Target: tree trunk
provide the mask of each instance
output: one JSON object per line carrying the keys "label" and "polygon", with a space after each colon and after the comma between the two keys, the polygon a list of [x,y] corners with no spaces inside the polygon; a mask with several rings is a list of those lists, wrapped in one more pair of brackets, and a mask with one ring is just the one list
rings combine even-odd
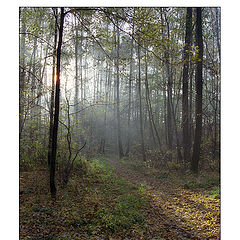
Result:
{"label": "tree trunk", "polygon": [[189,134],[189,122],[188,101],[188,91],[189,71],[189,52],[191,43],[192,35],[192,8],[187,8],[186,23],[185,48],[184,46],[183,59],[184,64],[183,67],[183,83],[182,87],[183,91],[182,98],[182,117],[183,137],[183,141],[184,161],[185,163],[189,161],[190,159],[190,144],[189,139],[190,141]]}
{"label": "tree trunk", "polygon": [[55,101],[55,110],[54,114],[53,131],[52,146],[52,150],[50,168],[50,187],[51,197],[55,199],[56,197],[55,175],[55,167],[56,161],[57,145],[58,125],[59,115],[60,95],[60,69],[61,51],[63,34],[64,16],[64,9],[62,6],[61,8],[60,23],[59,32],[59,36],[57,50],[57,59],[56,76],[56,80]]}
{"label": "tree trunk", "polygon": [[[167,135],[167,142],[169,153],[169,158],[170,162],[172,160],[173,146],[173,134],[172,111],[171,107],[172,95],[172,75],[170,67],[170,63],[169,46],[167,47],[164,46],[164,52],[165,64],[167,79],[167,99],[166,105],[167,115],[166,119]],[[164,13],[165,20],[166,24],[167,32],[167,38],[169,41],[170,36],[170,32],[168,20],[166,16],[166,13]],[[163,28],[162,30],[163,36],[162,38],[163,42],[165,40],[164,35]],[[161,20],[164,21],[163,19],[163,15],[161,13]]]}
{"label": "tree trunk", "polygon": [[[143,125],[142,107],[141,90],[141,71],[140,50],[140,46],[138,43],[138,69],[139,67],[138,74],[138,85],[139,101],[139,116],[140,126],[141,142],[141,148],[143,161],[146,161],[145,148],[144,142]],[[140,41],[139,37],[138,40],[139,41]]]}
{"label": "tree trunk", "polygon": [[[52,75],[52,83],[51,90],[50,107],[50,120],[49,133],[49,137],[48,154],[48,166],[50,169],[51,156],[52,150],[52,146],[53,128],[53,121],[54,103],[54,95],[55,77],[55,73],[56,65],[55,67],[56,61],[56,55],[57,37],[57,21],[55,21],[55,29],[54,40],[53,57]],[[57,11],[58,10],[54,9],[55,13],[55,15],[57,15]]]}
{"label": "tree trunk", "polygon": [[199,6],[196,11],[196,44],[198,47],[198,60],[196,64],[196,75],[195,79],[196,89],[196,110],[195,114],[196,124],[194,142],[193,150],[193,154],[191,164],[191,170],[192,172],[197,174],[198,172],[198,168],[200,156],[200,150],[202,131],[202,71],[203,49],[202,28],[202,10]]}
{"label": "tree trunk", "polygon": [[131,107],[132,107],[131,102],[132,86],[132,82],[133,64],[133,42],[134,26],[134,22],[133,24],[132,33],[131,46],[130,63],[130,69],[128,85],[128,107],[127,124],[127,139],[126,154],[124,155],[128,156],[129,155],[130,147],[131,136],[130,131],[130,125]]}
{"label": "tree trunk", "polygon": [[120,110],[120,91],[119,74],[119,46],[120,42],[119,36],[120,38],[119,29],[118,27],[117,29],[117,39],[116,43],[117,51],[116,68],[116,72],[117,76],[116,81],[116,94],[117,118],[117,130],[118,144],[119,158],[122,158],[124,156],[123,151],[122,143],[121,132],[121,127]]}
{"label": "tree trunk", "polygon": [[78,26],[76,18],[75,19],[75,50],[75,94],[74,98],[75,112],[76,122],[78,122],[79,112],[78,114],[79,108],[79,103],[78,105],[79,97],[79,81],[78,64],[78,54],[79,54],[78,50],[79,46],[78,39]]}
{"label": "tree trunk", "polygon": [[[25,34],[23,34],[21,35],[20,44],[20,63],[22,67],[22,68],[19,69],[20,76],[19,74],[19,138],[21,141],[23,127],[24,125],[24,103],[25,79],[25,75],[26,77],[25,68]],[[22,32],[24,33],[26,32],[26,28],[24,12],[23,11],[20,11],[20,17],[22,17]],[[21,10],[21,8],[19,9]]]}
{"label": "tree trunk", "polygon": [[154,133],[153,128],[153,124],[151,112],[151,104],[149,96],[148,78],[148,72],[147,55],[147,49],[145,52],[145,87],[146,99],[147,111],[149,120],[150,134],[150,138],[152,138],[154,146],[155,148],[156,146],[156,142]]}

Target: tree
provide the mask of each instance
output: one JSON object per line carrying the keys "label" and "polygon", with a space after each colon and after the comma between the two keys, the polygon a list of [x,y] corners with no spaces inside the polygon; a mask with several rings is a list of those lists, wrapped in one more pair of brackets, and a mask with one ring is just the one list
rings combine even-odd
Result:
{"label": "tree", "polygon": [[[26,80],[25,77],[26,76],[25,69],[25,64],[26,60],[25,53],[26,49],[25,45],[26,40],[25,39],[25,34],[22,34],[20,40],[20,61],[20,65],[19,72],[20,72],[19,77],[19,91],[20,95],[19,114],[19,138],[21,141],[23,127],[24,125],[24,116],[23,118],[24,113],[24,109],[23,104],[24,106],[23,98],[24,100],[25,81]],[[26,25],[25,20],[26,22],[24,11],[24,9],[20,10],[20,14],[22,25],[22,32],[25,33],[26,31]]]}
{"label": "tree", "polygon": [[183,68],[183,73],[182,92],[183,90],[182,99],[182,116],[183,136],[183,141],[184,161],[187,162],[190,160],[190,145],[189,130],[190,130],[189,125],[189,121],[188,100],[188,92],[189,72],[189,54],[191,42],[192,34],[192,8],[187,8],[186,21],[185,41],[185,45],[183,55],[183,63],[184,61]]}
{"label": "tree", "polygon": [[[55,21],[54,34],[54,41],[52,63],[52,74],[51,93],[50,102],[49,119],[50,117],[49,126],[49,136],[48,155],[48,165],[50,169],[51,158],[52,150],[53,126],[53,120],[54,104],[54,100],[55,90],[54,92],[55,81],[56,59],[56,55],[57,37],[57,20]],[[56,17],[57,15],[57,9],[53,9],[53,12]]]}
{"label": "tree", "polygon": [[57,146],[58,125],[59,123],[59,114],[60,94],[60,75],[61,71],[60,71],[62,43],[63,36],[64,16],[65,16],[64,9],[65,8],[61,7],[60,20],[59,32],[59,36],[57,48],[57,52],[56,73],[56,83],[55,98],[54,119],[53,125],[52,142],[52,151],[50,165],[50,187],[51,197],[55,199],[56,197],[55,175],[56,160]]}
{"label": "tree", "polygon": [[132,85],[133,67],[133,55],[134,43],[133,45],[134,37],[134,23],[133,21],[132,30],[131,46],[130,55],[130,65],[128,85],[128,108],[127,125],[127,140],[126,151],[125,155],[128,156],[130,151],[130,143],[131,139],[130,128],[130,123],[131,111],[132,103],[131,105],[132,97]]}
{"label": "tree", "polygon": [[[219,163],[220,123],[220,33],[220,8],[204,8],[202,36],[204,51],[201,56],[199,43],[193,44],[192,36],[195,32],[196,24],[192,22],[193,8],[175,8],[171,7],[157,8],[64,8],[65,14],[70,13],[64,21],[64,45],[60,47],[60,33],[61,17],[60,8],[28,8],[20,8],[20,109],[20,143],[21,149],[20,160],[21,166],[25,166],[27,161],[44,164],[47,158],[52,165],[51,182],[54,174],[52,162],[59,163],[60,171],[63,163],[71,162],[73,158],[69,158],[68,152],[75,153],[86,140],[88,147],[81,153],[91,157],[95,153],[106,154],[110,152],[120,157],[125,156],[148,159],[157,164],[180,163],[182,154],[185,163],[192,163],[191,148],[194,142],[194,156],[199,155],[196,147],[199,135],[199,109],[202,109],[201,155],[204,160],[204,167],[213,167]],[[202,96],[200,98],[199,79],[199,64],[202,64]],[[58,160],[54,159],[54,150],[59,155]],[[72,136],[71,142],[66,138],[67,134]],[[203,103],[199,108],[201,98]],[[196,86],[193,84],[196,77]],[[67,127],[69,121],[71,128]],[[69,114],[64,110],[69,109]],[[62,90],[65,86],[66,92]],[[53,127],[55,132],[53,137]],[[47,137],[49,132],[49,142]]]}
{"label": "tree", "polygon": [[118,144],[119,158],[121,158],[124,156],[123,151],[122,142],[121,131],[121,127],[120,110],[120,92],[119,85],[120,87],[119,76],[119,58],[120,58],[119,54],[120,36],[119,29],[117,26],[117,33],[116,46],[116,50],[117,54],[116,59],[116,95],[117,120],[117,132]]}
{"label": "tree", "polygon": [[138,52],[138,86],[139,104],[139,119],[140,129],[141,143],[141,147],[142,157],[143,161],[146,161],[145,146],[144,141],[143,124],[142,104],[141,87],[141,64],[140,47],[140,41],[139,32],[138,34],[138,44],[137,48]]}
{"label": "tree", "polygon": [[195,78],[196,90],[196,103],[195,118],[196,124],[195,131],[195,135],[193,149],[193,153],[191,163],[191,171],[197,174],[198,172],[198,167],[199,163],[201,146],[202,126],[202,83],[203,77],[202,73],[203,65],[203,48],[202,27],[202,8],[198,7],[196,10],[196,43],[198,51],[196,67],[196,74]]}

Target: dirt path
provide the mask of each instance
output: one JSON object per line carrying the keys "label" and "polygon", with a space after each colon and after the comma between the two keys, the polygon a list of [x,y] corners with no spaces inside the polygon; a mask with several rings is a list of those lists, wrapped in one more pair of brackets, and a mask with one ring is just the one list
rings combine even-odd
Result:
{"label": "dirt path", "polygon": [[[205,195],[203,193],[186,190],[179,186],[174,185],[172,182],[166,181],[162,181],[153,176],[144,174],[136,169],[131,169],[125,164],[113,157],[109,157],[110,164],[115,167],[115,173],[122,178],[137,186],[142,186],[146,187],[146,191],[151,200],[150,203],[147,221],[150,227],[150,235],[155,236],[159,234],[166,239],[220,239],[220,206],[219,201],[210,199]],[[150,239],[152,238],[147,238],[143,237],[143,239]]]}

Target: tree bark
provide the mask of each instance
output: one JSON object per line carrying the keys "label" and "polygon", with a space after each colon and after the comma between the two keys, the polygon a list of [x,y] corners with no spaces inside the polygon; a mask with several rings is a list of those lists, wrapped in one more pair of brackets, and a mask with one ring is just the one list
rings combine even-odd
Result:
{"label": "tree bark", "polygon": [[138,85],[139,101],[139,113],[140,129],[141,141],[141,145],[142,157],[143,161],[146,161],[145,148],[144,140],[143,127],[142,105],[141,92],[141,71],[140,50],[140,45],[138,44],[138,75]]}
{"label": "tree bark", "polygon": [[116,43],[117,51],[116,68],[116,75],[117,73],[116,80],[116,95],[117,119],[117,128],[118,146],[119,158],[121,158],[124,156],[123,151],[122,143],[121,132],[121,127],[120,110],[120,91],[119,74],[119,47],[120,41],[119,36],[120,38],[119,29],[118,27],[117,29],[117,39]]}
{"label": "tree bark", "polygon": [[[48,165],[50,169],[51,156],[52,152],[52,146],[53,128],[53,121],[54,103],[54,97],[55,93],[54,91],[55,81],[56,57],[57,36],[57,21],[55,21],[55,28],[54,41],[53,58],[52,75],[52,81],[50,103],[50,118],[49,133],[49,137],[48,154]],[[55,15],[57,15],[57,11],[58,10],[54,9]]]}
{"label": "tree bark", "polygon": [[56,80],[55,101],[55,110],[54,114],[53,131],[52,146],[52,150],[50,168],[50,188],[51,196],[54,200],[56,197],[55,174],[56,157],[57,149],[57,145],[58,125],[59,115],[60,95],[60,71],[61,51],[63,34],[64,16],[64,9],[65,8],[61,7],[60,22],[59,32],[59,36],[57,50],[57,59],[56,76]]}
{"label": "tree bark", "polygon": [[[25,34],[23,34],[21,35],[20,44],[20,63],[22,67],[23,68],[19,68],[19,137],[20,141],[22,137],[22,132],[24,124],[24,102],[25,78],[26,75],[25,70],[25,44]],[[22,23],[22,32],[26,32],[26,28],[24,11],[20,9],[20,15]]]}
{"label": "tree bark", "polygon": [[198,7],[196,10],[196,44],[198,48],[198,59],[196,65],[196,75],[195,79],[196,89],[196,107],[195,118],[196,122],[195,133],[193,150],[193,154],[191,162],[191,171],[196,174],[198,173],[200,156],[201,145],[202,127],[202,76],[203,72],[202,74],[203,49],[202,28],[202,8]]}
{"label": "tree bark", "polygon": [[128,156],[129,155],[130,147],[131,136],[130,131],[130,124],[131,110],[132,104],[131,106],[132,85],[133,66],[133,44],[134,24],[133,22],[132,34],[131,45],[130,62],[130,69],[128,85],[128,107],[127,124],[127,139],[126,154],[124,155]]}
{"label": "tree bark", "polygon": [[188,100],[188,92],[189,72],[189,52],[191,43],[192,35],[192,9],[190,6],[188,9],[187,7],[186,22],[186,26],[185,45],[183,55],[183,63],[184,61],[183,70],[183,83],[182,88],[183,92],[182,99],[182,117],[183,137],[183,149],[184,155],[183,153],[185,163],[189,161],[190,159],[190,144],[189,139],[190,141],[189,134],[189,121]]}
{"label": "tree bark", "polygon": [[145,59],[146,63],[145,68],[146,66],[145,73],[145,80],[146,98],[147,108],[149,116],[150,127],[150,131],[151,131],[154,143],[155,146],[156,142],[154,134],[155,133],[156,135],[158,146],[161,152],[161,144],[160,137],[158,131],[156,127],[155,121],[153,117],[152,105],[151,102],[149,90],[148,79],[148,69],[147,60],[148,62],[147,55],[147,50],[146,52]]}

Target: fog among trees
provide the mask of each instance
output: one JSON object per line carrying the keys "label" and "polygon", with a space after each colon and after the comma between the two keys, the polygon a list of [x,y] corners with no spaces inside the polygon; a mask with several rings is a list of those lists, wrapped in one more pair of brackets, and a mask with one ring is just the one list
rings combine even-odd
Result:
{"label": "fog among trees", "polygon": [[[117,175],[137,185],[143,183],[127,177],[127,166],[131,171],[140,170],[136,174],[140,179],[144,177],[143,173],[152,170],[149,174],[160,182],[164,181],[174,174],[179,184],[190,190],[202,188],[218,192],[214,203],[217,209],[210,220],[211,224],[205,229],[199,219],[207,219],[199,217],[197,223],[183,233],[170,227],[171,236],[161,238],[144,231],[143,239],[189,239],[220,239],[219,226],[219,193],[220,154],[221,44],[221,33],[220,8],[142,7],[110,8],[105,7],[45,8],[20,7],[19,12],[19,105],[20,173],[33,172],[32,178],[42,175],[47,183],[43,187],[49,196],[48,201],[60,201],[61,192],[71,188],[76,174],[80,173],[80,181],[84,181],[93,165],[93,159],[108,159],[106,163],[116,169]],[[121,228],[114,228],[115,221],[111,226],[105,225],[105,238],[87,238],[91,236],[100,235],[101,230],[87,231],[88,236],[59,238],[60,239],[134,239],[132,235],[121,235]],[[20,181],[20,198],[29,192]],[[20,223],[20,234],[25,232],[24,223]],[[24,219],[24,215],[20,211],[20,218]],[[141,224],[134,218],[134,224]],[[195,228],[200,225],[199,233]],[[120,232],[118,237],[112,234]],[[29,179],[23,174],[22,179]],[[93,175],[97,177],[98,170]],[[148,186],[148,179],[144,183]]]}

